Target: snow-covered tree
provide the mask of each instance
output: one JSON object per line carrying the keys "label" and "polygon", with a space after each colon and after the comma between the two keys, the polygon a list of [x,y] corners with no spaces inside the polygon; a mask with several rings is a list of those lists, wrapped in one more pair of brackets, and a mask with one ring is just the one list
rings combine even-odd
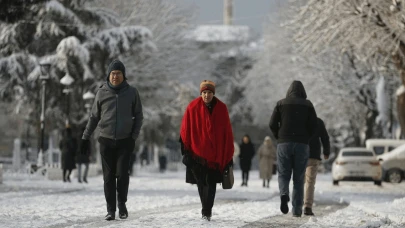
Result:
{"label": "snow-covered tree", "polygon": [[[20,1],[9,1],[2,4],[2,9],[7,12],[0,17],[0,94],[1,100],[15,103],[16,110],[29,110],[30,106],[33,111],[34,119],[38,120],[40,105],[40,88],[41,84],[39,80],[40,72],[39,63],[44,60],[51,64],[50,76],[46,94],[46,115],[47,125],[50,129],[63,126],[65,115],[65,100],[62,92],[63,88],[59,81],[67,73],[75,79],[72,85],[71,101],[71,123],[78,125],[84,124],[87,118],[84,107],[83,94],[88,91],[95,92],[98,86],[106,77],[106,68],[111,60],[128,54],[140,56],[156,49],[152,39],[152,32],[144,26],[123,26],[120,16],[108,9],[92,7],[89,3],[81,0],[49,0],[47,1],[31,1],[24,3]],[[24,13],[14,12],[14,8],[18,10],[24,9]]]}
{"label": "snow-covered tree", "polygon": [[[189,88],[191,95],[187,103],[198,95],[198,86],[201,80],[208,78],[214,66],[205,50],[200,49],[198,45],[185,37],[192,31],[195,10],[178,2],[159,0],[122,0],[117,2],[102,0],[93,3],[113,10],[124,18],[122,23],[126,25],[138,24],[148,27],[154,35],[154,42],[159,51],[141,56],[126,56],[125,61],[129,78],[129,83],[135,86],[139,89],[143,104],[145,118],[143,128],[147,140],[152,140],[158,143],[163,143],[165,138],[175,133],[177,138],[181,118],[184,113],[184,106],[179,100],[184,99],[184,88]],[[153,132],[154,137],[149,137]]]}
{"label": "snow-covered tree", "polygon": [[[318,115],[325,121],[327,127],[333,134],[332,140],[338,149],[341,145],[349,146],[360,145],[367,138],[378,136],[378,132],[374,127],[378,112],[376,100],[376,86],[378,78],[374,71],[370,70],[366,65],[347,54],[342,57],[339,52],[330,48],[316,56],[307,56],[299,53],[292,39],[291,31],[280,26],[280,20],[268,24],[263,37],[264,41],[264,47],[257,57],[257,62],[244,81],[245,87],[244,95],[247,103],[251,108],[256,126],[267,126],[270,116],[277,101],[285,97],[288,88],[293,80],[301,80],[306,88],[308,97],[314,105]],[[381,73],[391,84],[391,80],[389,76],[389,72]]]}
{"label": "snow-covered tree", "polygon": [[[329,0],[321,1],[311,0],[309,1],[294,1],[294,7],[295,11],[292,13],[295,17],[290,24],[298,31],[294,38],[299,45],[302,52],[306,54],[320,53],[324,52],[325,47],[332,47],[342,53],[350,52],[355,59],[361,61],[377,74],[379,73],[381,67],[388,68],[392,63],[396,68],[397,74],[404,85],[405,81],[405,21],[403,20],[405,13],[404,2],[400,0],[387,1],[373,0],[358,0],[354,1],[338,0]],[[404,132],[405,126],[405,105],[404,101],[405,94],[400,94],[397,105],[398,109],[398,117]]]}

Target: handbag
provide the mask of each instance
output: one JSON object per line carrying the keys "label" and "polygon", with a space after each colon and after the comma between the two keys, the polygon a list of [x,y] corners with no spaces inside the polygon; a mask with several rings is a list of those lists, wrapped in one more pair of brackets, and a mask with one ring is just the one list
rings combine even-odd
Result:
{"label": "handbag", "polygon": [[222,188],[225,189],[232,189],[234,182],[233,166],[230,165],[226,167],[223,173],[222,184]]}

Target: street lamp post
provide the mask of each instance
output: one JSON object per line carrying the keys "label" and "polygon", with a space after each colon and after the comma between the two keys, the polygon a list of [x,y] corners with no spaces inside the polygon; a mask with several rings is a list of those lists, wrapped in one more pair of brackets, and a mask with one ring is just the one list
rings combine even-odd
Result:
{"label": "street lamp post", "polygon": [[40,65],[41,74],[39,78],[41,80],[42,86],[41,108],[40,123],[41,130],[41,134],[40,149],[38,155],[37,166],[39,167],[43,166],[43,162],[44,144],[44,131],[45,105],[46,86],[46,82],[49,78],[49,72],[51,65],[49,62],[41,62]]}
{"label": "street lamp post", "polygon": [[72,90],[70,89],[70,85],[74,82],[74,78],[72,77],[67,73],[60,81],[60,83],[66,86],[65,90],[64,88],[62,92],[66,94],[67,103],[66,110],[66,117],[65,126],[68,127],[70,126],[69,120],[70,104],[70,97],[69,95]]}
{"label": "street lamp post", "polygon": [[83,100],[85,100],[85,107],[88,114],[89,115],[90,115],[91,105],[92,107],[91,100],[95,98],[95,95],[91,92],[89,91],[84,94],[83,95]]}

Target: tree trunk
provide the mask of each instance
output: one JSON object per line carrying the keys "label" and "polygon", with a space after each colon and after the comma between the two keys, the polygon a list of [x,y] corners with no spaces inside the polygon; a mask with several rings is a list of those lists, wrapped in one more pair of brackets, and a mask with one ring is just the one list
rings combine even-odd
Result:
{"label": "tree trunk", "polygon": [[[397,110],[398,120],[400,124],[401,128],[401,134],[400,138],[404,138],[403,137],[405,130],[405,94],[404,92],[400,93],[399,94],[397,90]],[[398,54],[393,55],[393,61],[397,68],[398,69],[402,84],[402,86],[405,86],[405,66],[404,61],[401,57],[405,52],[405,44],[402,42],[400,42],[399,47]]]}
{"label": "tree trunk", "polygon": [[365,140],[372,138],[379,137],[378,133],[375,131],[376,127],[376,119],[378,115],[378,111],[370,110],[368,110],[366,115],[366,127],[365,136]]}
{"label": "tree trunk", "polygon": [[401,133],[400,138],[403,138],[405,130],[405,92],[401,92],[403,93],[397,94],[397,112],[398,118],[401,128]]}

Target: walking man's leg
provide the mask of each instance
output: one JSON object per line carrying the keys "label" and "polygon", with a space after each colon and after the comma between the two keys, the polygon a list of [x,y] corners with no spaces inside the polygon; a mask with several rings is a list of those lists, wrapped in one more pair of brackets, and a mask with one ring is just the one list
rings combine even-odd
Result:
{"label": "walking man's leg", "polygon": [[129,185],[129,178],[130,180],[129,174],[130,156],[132,152],[133,147],[132,143],[132,139],[124,139],[121,147],[117,151],[118,156],[117,161],[117,185],[118,199],[119,217],[122,219],[126,219],[128,216],[128,212],[125,203],[127,202],[127,198]]}
{"label": "walking man's leg", "polygon": [[294,158],[293,164],[294,162],[293,171],[293,192],[292,199],[293,211],[293,215],[298,217],[302,215],[302,211],[303,201],[304,190],[305,172],[309,155],[309,146],[305,144],[297,143],[294,146],[294,153],[293,160]]}
{"label": "walking man's leg", "polygon": [[279,187],[281,202],[280,209],[282,213],[287,214],[289,210],[288,205],[289,199],[290,201],[289,194],[289,185],[291,177],[292,171],[292,147],[290,143],[282,143],[277,146],[278,166],[277,165],[279,174],[278,177]]}
{"label": "walking man's leg", "polygon": [[305,174],[304,203],[304,214],[307,215],[314,215],[312,211],[312,207],[314,199],[314,192],[316,180],[317,172],[319,164],[319,160],[310,158],[309,160],[308,158],[308,162]]}
{"label": "walking man's leg", "polygon": [[116,172],[116,150],[110,144],[110,142],[106,142],[106,144],[100,142],[100,150],[102,161],[102,165],[104,184],[104,191],[105,197],[107,204],[107,211],[108,213],[106,217],[107,220],[115,220],[116,202],[116,176],[115,178]]}

